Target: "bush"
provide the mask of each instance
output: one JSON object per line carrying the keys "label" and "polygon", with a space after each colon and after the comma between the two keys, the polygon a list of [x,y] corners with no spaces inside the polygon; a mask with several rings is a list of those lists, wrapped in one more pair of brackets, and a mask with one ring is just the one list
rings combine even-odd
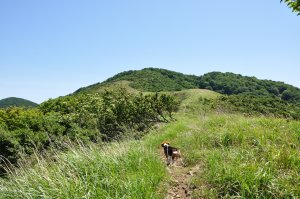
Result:
{"label": "bush", "polygon": [[[168,122],[172,117],[172,113],[178,109],[178,104],[173,97],[163,94],[138,95],[130,93],[123,89],[113,91],[107,91],[101,94],[92,94],[86,95],[82,94],[73,96],[62,97],[49,100],[43,103],[35,109],[14,108],[0,109],[0,137],[1,155],[10,162],[16,164],[21,151],[28,155],[32,154],[34,150],[40,151],[52,147],[63,149],[66,141],[94,142],[118,140],[125,136],[139,137],[138,132],[142,135],[154,124],[158,122]],[[129,131],[134,132],[130,136]]]}
{"label": "bush", "polygon": [[216,109],[224,111],[236,112],[240,112],[249,115],[263,115],[270,116],[287,118],[296,119],[300,119],[300,107],[296,105],[282,100],[277,98],[265,97],[245,95],[233,95],[229,96],[221,96],[214,101],[213,105]]}

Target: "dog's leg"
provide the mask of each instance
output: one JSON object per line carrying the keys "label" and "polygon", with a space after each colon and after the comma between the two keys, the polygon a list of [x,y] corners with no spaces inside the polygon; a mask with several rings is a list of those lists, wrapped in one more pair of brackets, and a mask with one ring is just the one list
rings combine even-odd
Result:
{"label": "dog's leg", "polygon": [[168,156],[167,161],[167,165],[168,165],[172,164],[172,156]]}

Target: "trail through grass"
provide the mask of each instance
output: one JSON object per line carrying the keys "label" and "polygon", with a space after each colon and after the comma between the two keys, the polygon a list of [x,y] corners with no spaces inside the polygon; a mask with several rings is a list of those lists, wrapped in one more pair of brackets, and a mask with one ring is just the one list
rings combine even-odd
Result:
{"label": "trail through grass", "polygon": [[[9,175],[7,179],[0,179],[0,198],[164,198],[168,196],[168,191],[177,186],[176,181],[187,186],[190,198],[300,198],[300,122],[274,118],[256,117],[251,118],[240,115],[220,114],[209,111],[206,105],[205,96],[214,97],[214,93],[198,90],[194,90],[183,93],[179,93],[184,99],[181,110],[176,116],[176,120],[168,124],[160,124],[140,141],[126,141],[100,146],[94,145],[82,147],[71,147],[69,152],[56,154],[55,157],[45,158],[39,158],[36,167],[24,167]],[[161,148],[160,143],[165,140],[170,141],[172,146],[180,148],[183,157],[184,168],[167,167],[161,155]],[[187,177],[188,173],[195,168],[192,174]]]}
{"label": "trail through grass", "polygon": [[299,151],[300,147],[300,123],[295,121],[287,121],[282,119],[266,118],[246,118],[242,116],[234,115],[217,115],[213,114],[206,117],[202,117],[178,118],[182,126],[182,131],[178,134],[173,136],[170,143],[180,148],[184,156],[184,160],[187,167],[192,167],[197,165],[201,165],[200,172],[188,182],[190,187],[197,187],[192,194],[194,198],[300,198],[300,155]]}

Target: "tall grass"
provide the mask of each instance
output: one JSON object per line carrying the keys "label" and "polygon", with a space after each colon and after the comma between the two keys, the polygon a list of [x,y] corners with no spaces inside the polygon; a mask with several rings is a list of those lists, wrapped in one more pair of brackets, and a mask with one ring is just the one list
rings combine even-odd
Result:
{"label": "tall grass", "polygon": [[15,172],[10,174],[7,179],[1,179],[0,184],[0,198],[160,198],[159,187],[166,174],[164,166],[153,150],[144,148],[142,142],[125,142],[121,144],[116,143],[103,147],[93,145],[88,147],[72,148],[68,153],[57,154],[57,157],[52,159],[51,161],[38,157],[38,164],[31,168],[27,168],[19,169]]}
{"label": "tall grass", "polygon": [[33,167],[24,166],[9,175],[7,179],[0,179],[0,198],[164,198],[166,193],[165,184],[169,179],[164,162],[160,159],[158,151],[161,141],[169,140],[173,146],[180,148],[186,167],[192,167],[197,165],[200,169],[190,183],[194,190],[192,194],[194,198],[300,198],[300,122],[282,119],[259,117],[246,117],[239,115],[212,114],[207,108],[206,101],[201,97],[202,93],[198,92],[189,92],[187,99],[182,103],[181,112],[176,115],[176,121],[158,127],[140,141],[128,141],[120,143],[114,143],[103,146],[94,145],[82,147],[70,147],[69,152],[57,154],[53,157],[44,159],[37,156],[37,164]]}
{"label": "tall grass", "polygon": [[201,170],[198,175],[193,181],[194,186],[201,188],[194,192],[194,197],[223,198],[300,198],[300,123],[296,121],[288,121],[283,119],[269,118],[248,118],[236,115],[211,115],[207,118],[194,117],[189,119],[180,119],[181,123],[186,121],[184,126],[189,127],[175,137],[173,143],[182,148],[186,164],[189,166],[200,164]]}

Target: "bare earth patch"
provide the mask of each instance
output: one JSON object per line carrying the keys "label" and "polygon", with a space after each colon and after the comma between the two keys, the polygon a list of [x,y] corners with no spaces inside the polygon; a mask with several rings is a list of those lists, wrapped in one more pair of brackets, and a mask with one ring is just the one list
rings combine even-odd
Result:
{"label": "bare earth patch", "polygon": [[[200,168],[199,164],[193,167],[185,167],[181,159],[177,159],[172,165],[167,166],[167,169],[171,178],[171,180],[167,194],[166,199],[192,199],[191,195],[192,191],[196,188],[191,185],[190,184],[192,177],[198,173],[200,169]],[[161,154],[165,162],[163,151],[161,151]]]}

